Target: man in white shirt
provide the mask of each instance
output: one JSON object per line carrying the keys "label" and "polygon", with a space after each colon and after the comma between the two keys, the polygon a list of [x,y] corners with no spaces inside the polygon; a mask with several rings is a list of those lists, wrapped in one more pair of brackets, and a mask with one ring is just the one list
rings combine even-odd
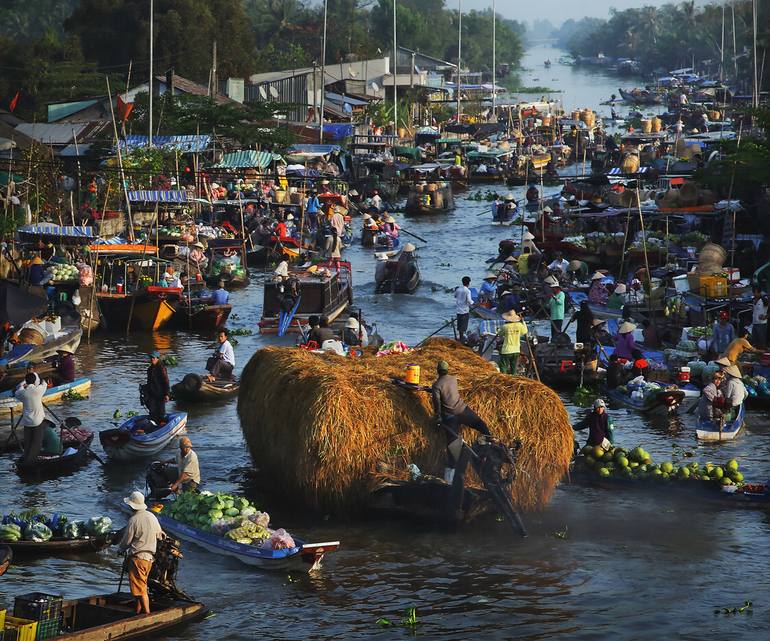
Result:
{"label": "man in white shirt", "polygon": [[187,437],[181,437],[179,444],[179,450],[174,461],[178,475],[173,483],[171,484],[170,489],[175,492],[187,492],[196,490],[200,486],[201,480],[200,469],[197,454],[192,448],[191,440]]}
{"label": "man in white shirt", "polygon": [[460,342],[464,342],[466,332],[468,327],[470,308],[473,304],[472,296],[469,287],[471,280],[468,276],[462,277],[462,285],[456,288],[455,292],[456,314],[456,328]]}
{"label": "man in white shirt", "polygon": [[43,423],[45,419],[45,413],[42,400],[48,386],[33,372],[28,372],[23,383],[18,386],[14,394],[16,398],[22,402],[23,412],[21,421],[24,429],[23,438],[24,462],[32,462],[39,454],[42,446],[43,430]]}
{"label": "man in white shirt", "polygon": [[380,211],[382,210],[382,205],[383,201],[379,194],[378,190],[374,190],[372,197],[370,199],[370,205]]}
{"label": "man in white shirt", "polygon": [[552,271],[560,271],[563,276],[566,276],[567,270],[570,262],[563,258],[562,253],[557,251],[555,255],[555,259],[548,265],[548,269]]}
{"label": "man in white shirt", "polygon": [[235,366],[234,350],[228,339],[226,329],[221,329],[218,333],[218,339],[219,345],[215,351],[214,355],[207,360],[207,369],[209,372],[208,380],[211,381],[218,379],[230,379]]}
{"label": "man in white shirt", "polygon": [[766,297],[757,285],[753,289],[753,305],[752,328],[752,344],[757,348],[765,348],[767,345],[767,324],[768,302]]}

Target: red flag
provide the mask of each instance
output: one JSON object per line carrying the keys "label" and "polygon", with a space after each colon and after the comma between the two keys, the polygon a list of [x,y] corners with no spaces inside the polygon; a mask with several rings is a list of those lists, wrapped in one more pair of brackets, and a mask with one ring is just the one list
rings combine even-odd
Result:
{"label": "red flag", "polygon": [[119,117],[122,123],[125,123],[134,107],[134,103],[130,103],[124,102],[119,94],[117,97],[117,108]]}
{"label": "red flag", "polygon": [[20,95],[20,91],[17,91],[17,92],[14,97],[10,102],[9,107],[9,111],[12,112],[14,111],[17,105]]}

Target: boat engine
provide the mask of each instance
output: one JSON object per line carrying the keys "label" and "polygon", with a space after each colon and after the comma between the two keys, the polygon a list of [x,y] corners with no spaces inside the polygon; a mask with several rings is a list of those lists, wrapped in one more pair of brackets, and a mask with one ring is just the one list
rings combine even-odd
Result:
{"label": "boat engine", "polygon": [[151,596],[155,598],[162,597],[192,601],[194,600],[178,588],[175,583],[179,561],[183,556],[181,552],[179,541],[168,536],[158,540],[155,556],[148,579],[148,589]]}

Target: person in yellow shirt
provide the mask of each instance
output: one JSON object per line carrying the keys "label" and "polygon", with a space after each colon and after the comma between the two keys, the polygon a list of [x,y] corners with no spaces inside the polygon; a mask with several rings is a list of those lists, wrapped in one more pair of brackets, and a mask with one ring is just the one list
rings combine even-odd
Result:
{"label": "person in yellow shirt", "polygon": [[502,314],[501,317],[506,323],[498,329],[497,334],[502,340],[502,344],[499,351],[500,355],[499,366],[501,373],[516,375],[519,361],[521,337],[528,333],[527,327],[515,310],[511,310]]}
{"label": "person in yellow shirt", "polygon": [[740,332],[739,337],[730,342],[724,352],[724,356],[729,361],[731,365],[738,365],[738,361],[743,352],[746,351],[756,353],[763,353],[763,350],[754,348],[748,340],[749,331],[744,329]]}
{"label": "person in yellow shirt", "polygon": [[517,260],[517,266],[518,270],[521,275],[527,275],[529,272],[529,267],[530,247],[524,247],[522,251]]}

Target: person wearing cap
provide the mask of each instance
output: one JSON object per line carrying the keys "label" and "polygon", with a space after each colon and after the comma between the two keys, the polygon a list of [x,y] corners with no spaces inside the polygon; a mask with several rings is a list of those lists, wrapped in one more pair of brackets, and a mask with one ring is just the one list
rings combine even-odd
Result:
{"label": "person wearing cap", "polygon": [[208,359],[206,368],[209,372],[208,380],[213,381],[217,379],[228,380],[232,378],[232,373],[235,367],[235,360],[234,351],[232,345],[228,339],[228,331],[224,328],[220,328],[217,333],[218,345],[213,355]]}
{"label": "person wearing cap", "polygon": [[561,275],[563,277],[567,275],[567,270],[570,263],[565,259],[564,259],[561,251],[556,251],[554,260],[548,265],[548,269],[553,272],[559,272]]}
{"label": "person wearing cap", "polygon": [[47,281],[45,274],[44,262],[37,254],[30,262],[28,270],[28,280],[31,285],[41,285]]}
{"label": "person wearing cap", "polygon": [[368,346],[368,335],[365,327],[361,324],[355,316],[350,316],[346,322],[345,328],[343,334],[343,342],[350,346],[357,346],[364,347]]}
{"label": "person wearing cap", "polygon": [[730,344],[736,338],[734,326],[729,321],[729,312],[725,310],[719,312],[718,321],[713,324],[712,333],[712,337],[709,346],[710,351],[715,355],[719,355],[723,354]]}
{"label": "person wearing cap", "polygon": [[71,382],[75,380],[76,368],[72,352],[65,348],[57,350],[56,368],[57,380],[61,383]]}
{"label": "person wearing cap", "polygon": [[611,423],[609,416],[606,410],[606,405],[603,399],[599,398],[594,401],[592,412],[589,415],[587,420],[589,432],[586,444],[592,446],[601,446],[605,449],[609,449],[612,445],[613,437]]}
{"label": "person wearing cap", "polygon": [[484,277],[480,288],[479,289],[479,300],[492,303],[496,297],[497,291],[495,283],[497,276],[492,272],[487,272]]}
{"label": "person wearing cap", "polygon": [[[740,335],[731,342],[724,351],[724,357],[727,361],[727,365],[731,364],[737,366],[740,357],[744,351],[755,353],[763,353],[764,350],[758,349],[752,346],[748,339],[750,333],[748,329],[742,329]],[[721,361],[715,361],[718,363]]]}
{"label": "person wearing cap", "polygon": [[449,366],[446,361],[442,360],[437,363],[438,376],[432,387],[432,402],[438,427],[445,430],[447,442],[447,462],[444,478],[450,484],[453,479],[456,462],[449,448],[450,444],[458,438],[461,426],[467,426],[485,435],[490,435],[489,429],[486,424],[460,397],[457,378],[449,373]]}
{"label": "person wearing cap", "polygon": [[191,440],[186,436],[179,439],[179,450],[174,458],[165,462],[169,464],[173,463],[177,467],[173,471],[175,480],[171,483],[170,488],[173,492],[178,493],[193,491],[197,490],[201,483],[200,467],[197,453],[193,450]]}
{"label": "person wearing cap", "polygon": [[607,301],[607,307],[610,309],[614,309],[618,310],[622,309],[626,301],[627,286],[623,283],[618,283]]}
{"label": "person wearing cap", "polygon": [[160,359],[161,354],[157,350],[152,352],[150,359],[151,363],[147,370],[147,383],[143,387],[144,402],[149,412],[149,418],[159,426],[165,423],[166,414],[165,407],[166,402],[168,402],[170,393],[170,385],[166,369]]}
{"label": "person wearing cap", "polygon": [[606,288],[602,281],[606,276],[602,273],[597,271],[592,275],[588,296],[590,302],[599,305],[606,305],[607,303],[608,293]]}
{"label": "person wearing cap", "polygon": [[724,381],[724,373],[721,369],[714,372],[711,376],[711,381],[703,388],[698,405],[698,418],[701,420],[717,420],[721,419],[725,403],[721,387]]}
{"label": "person wearing cap", "polygon": [[470,309],[473,305],[473,300],[469,286],[471,282],[470,277],[466,276],[461,279],[461,285],[456,288],[454,294],[455,300],[456,322],[456,328],[459,339],[462,343],[465,339],[465,334],[467,330],[469,321]]}
{"label": "person wearing cap", "polygon": [[526,325],[515,310],[510,310],[501,314],[504,323],[497,331],[497,335],[503,340],[499,350],[500,357],[499,364],[500,372],[505,374],[516,375],[518,371],[518,366],[521,350],[521,337],[527,335],[528,330]]}
{"label": "person wearing cap", "polygon": [[134,511],[129,519],[117,547],[121,553],[126,553],[126,562],[131,594],[136,598],[136,614],[150,614],[150,604],[147,583],[157,548],[157,541],[165,536],[155,515],[147,508],[143,494],[138,491],[134,491],[128,496],[122,500]]}
{"label": "person wearing cap", "polygon": [[621,359],[629,361],[633,360],[633,354],[637,349],[634,337],[634,330],[637,328],[631,323],[626,321],[619,326],[614,353]]}
{"label": "person wearing cap", "polygon": [[725,418],[728,422],[736,417],[741,406],[747,397],[748,393],[742,380],[742,375],[737,366],[732,364],[728,366],[721,366],[725,375],[725,379],[722,384],[721,389],[725,399]]}
{"label": "person wearing cap", "polygon": [[565,303],[566,297],[557,279],[550,275],[546,280],[546,285],[550,288],[551,292],[548,302],[549,304],[549,316],[551,324],[551,339],[553,340],[558,334],[562,333],[562,328],[565,312]]}
{"label": "person wearing cap", "polygon": [[211,305],[227,305],[229,300],[229,292],[225,288],[225,284],[223,280],[219,280],[217,285],[217,289],[212,292],[211,297]]}

